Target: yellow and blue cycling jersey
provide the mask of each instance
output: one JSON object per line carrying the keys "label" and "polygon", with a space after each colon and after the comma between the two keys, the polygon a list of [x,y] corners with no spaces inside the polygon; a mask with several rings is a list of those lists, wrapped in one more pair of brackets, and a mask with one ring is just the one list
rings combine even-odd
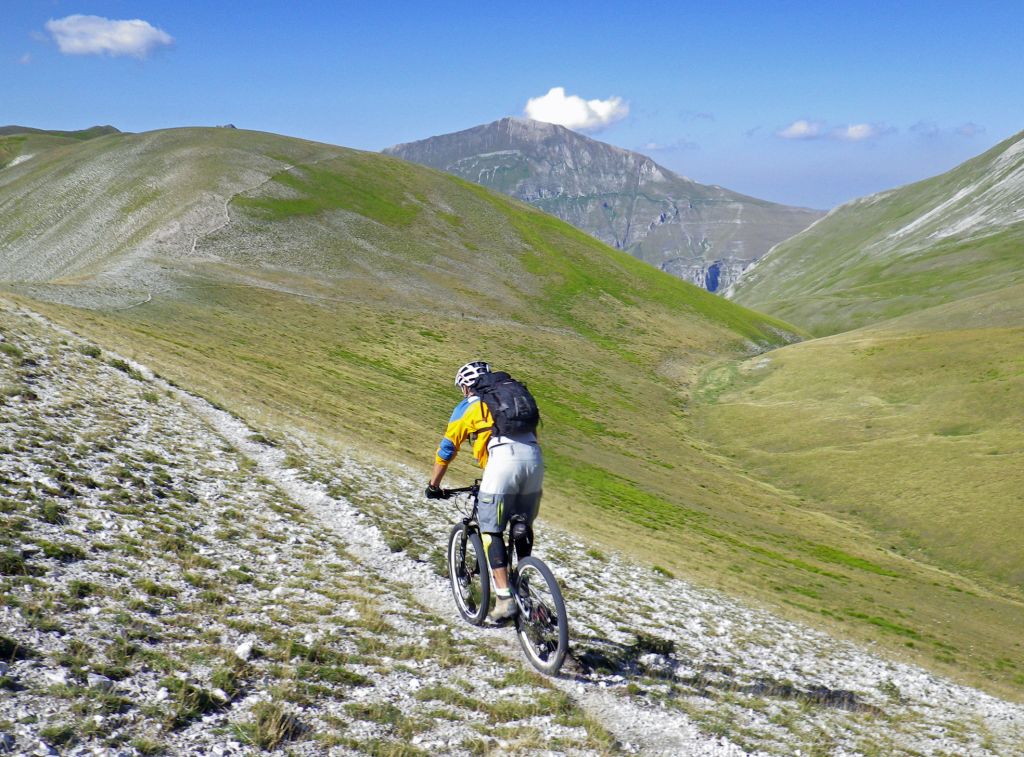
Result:
{"label": "yellow and blue cycling jersey", "polygon": [[490,439],[493,420],[488,407],[476,396],[471,396],[466,398],[457,405],[453,412],[436,453],[436,462],[444,464],[450,463],[455,457],[463,442],[469,439],[472,445],[474,457],[482,469],[487,465],[488,455],[487,444]]}

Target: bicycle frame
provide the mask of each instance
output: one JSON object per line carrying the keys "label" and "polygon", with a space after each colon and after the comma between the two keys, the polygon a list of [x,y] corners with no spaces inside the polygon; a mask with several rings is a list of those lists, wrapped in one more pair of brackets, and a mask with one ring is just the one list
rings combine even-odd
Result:
{"label": "bicycle frame", "polygon": [[[467,538],[472,529],[481,534],[477,517],[480,479],[470,486],[444,490],[446,498],[462,494],[469,494],[472,502],[471,512],[463,518],[463,541]],[[519,556],[512,537],[512,526],[517,518],[522,516],[513,516],[509,523],[507,542],[503,532],[502,537],[508,561],[507,567],[510,586],[513,590],[513,595],[521,612],[525,609],[518,595],[517,588],[517,576],[514,563],[518,562]],[[489,580],[493,580],[493,570],[488,562],[488,568]]]}
{"label": "bicycle frame", "polygon": [[[556,675],[568,651],[568,623],[564,602],[556,579],[544,561],[531,555],[521,555],[516,546],[515,533],[529,534],[529,524],[525,515],[517,514],[511,519],[508,538],[500,534],[508,556],[508,584],[519,612],[515,616],[515,628],[519,642],[531,664],[542,673]],[[487,609],[493,576],[481,537],[478,517],[479,485],[478,480],[473,486],[443,491],[446,498],[459,494],[469,495],[472,506],[459,523],[455,524],[449,533],[448,546],[448,561],[453,592],[458,610],[465,620],[479,626]],[[471,540],[477,568],[467,575],[458,555],[464,555]],[[473,574],[481,578],[479,602],[472,601],[466,591],[473,580]],[[521,523],[527,526],[526,532],[518,528]],[[541,594],[536,593],[541,586]]]}

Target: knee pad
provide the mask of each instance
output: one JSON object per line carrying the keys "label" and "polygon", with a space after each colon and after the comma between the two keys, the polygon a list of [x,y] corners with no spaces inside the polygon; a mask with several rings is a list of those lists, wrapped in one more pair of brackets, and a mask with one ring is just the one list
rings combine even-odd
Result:
{"label": "knee pad", "polygon": [[532,550],[533,534],[533,530],[529,523],[522,521],[517,521],[512,524],[511,531],[511,536],[515,547],[517,558],[521,559],[530,555]]}
{"label": "knee pad", "polygon": [[507,556],[502,534],[498,533],[493,534],[484,532],[482,536],[483,545],[488,557],[488,563],[492,569],[498,569],[506,567]]}

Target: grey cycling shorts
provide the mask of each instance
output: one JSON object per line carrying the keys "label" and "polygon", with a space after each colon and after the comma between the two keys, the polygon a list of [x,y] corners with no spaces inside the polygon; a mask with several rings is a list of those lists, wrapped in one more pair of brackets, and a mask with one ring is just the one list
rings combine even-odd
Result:
{"label": "grey cycling shorts", "polygon": [[526,443],[499,438],[488,446],[488,461],[481,481],[478,505],[478,518],[481,531],[485,533],[501,533],[512,516],[519,514],[525,515],[528,523],[532,523],[538,514],[542,491],[544,468],[540,447],[535,443]]}

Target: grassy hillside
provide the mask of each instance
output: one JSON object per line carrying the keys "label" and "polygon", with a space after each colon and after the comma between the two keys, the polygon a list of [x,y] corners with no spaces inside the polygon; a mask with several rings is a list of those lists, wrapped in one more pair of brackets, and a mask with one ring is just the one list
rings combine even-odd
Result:
{"label": "grassy hillside", "polygon": [[980,156],[941,176],[845,204],[804,232],[779,245],[744,276],[734,289],[733,296],[737,302],[787,319],[819,335],[832,334],[1001,288],[1024,279],[1024,133],[1019,133]]}
{"label": "grassy hillside", "polygon": [[[956,574],[972,576],[1019,607],[1024,599],[1024,553],[1020,548],[1024,516],[1024,286],[1018,285],[856,331],[795,345],[708,375],[697,416],[702,434],[756,475],[798,493],[805,506],[869,524],[894,552],[926,559]],[[973,619],[980,637],[1001,621],[996,612]],[[1021,672],[1020,641],[998,665]],[[901,625],[918,630],[921,617],[912,607],[903,607]],[[973,650],[948,650],[957,659]]]}
{"label": "grassy hillside", "polygon": [[[694,385],[701,373],[793,338],[785,323],[753,313],[650,268],[543,213],[453,177],[390,158],[245,131],[191,129],[101,138],[0,184],[0,239],[8,240],[1,265],[9,290],[70,327],[149,365],[265,429],[303,429],[360,454],[420,465],[426,475],[441,429],[457,397],[449,376],[465,360],[483,356],[527,381],[541,400],[545,423],[542,433],[549,467],[543,516],[565,523],[589,541],[621,547],[669,571],[895,646],[960,676],[1020,692],[1023,672],[997,662],[1014,654],[1024,610],[1017,599],[899,553],[862,519],[810,507],[796,495],[762,481],[757,472],[702,443],[690,424]],[[451,480],[468,480],[475,471],[461,459]],[[57,202],[65,223],[38,209]],[[704,402],[724,387],[702,387]]]}
{"label": "grassy hillside", "polygon": [[[178,259],[189,255],[195,237],[224,222],[224,202],[233,194],[264,181],[289,160],[313,160],[338,151],[327,146],[291,139],[287,155],[273,153],[280,139],[251,133],[242,141],[222,129],[190,130],[184,129],[134,135],[114,134],[82,142],[74,141],[40,154],[28,162],[0,172],[0,280],[27,282],[71,281],[79,288],[75,300],[81,300],[81,286],[90,284],[98,295],[120,304],[133,302],[137,291],[148,291],[167,270],[158,261],[163,255]],[[117,273],[98,283],[91,278],[104,271]]]}
{"label": "grassy hillside", "polygon": [[18,126],[2,126],[0,130],[0,170],[9,165],[20,156],[24,160],[41,152],[57,147],[91,139],[118,132],[113,126],[96,126],[85,130],[73,131],[50,131]]}
{"label": "grassy hillside", "polygon": [[1024,588],[1024,553],[1018,548],[1024,526],[1024,341],[1024,284],[875,326],[786,348],[762,359],[746,362],[705,411],[706,431],[756,465],[759,474],[789,482],[804,495],[838,510],[867,517],[883,526],[902,550],[922,549],[954,569],[979,572],[1019,589]]}
{"label": "grassy hillside", "polygon": [[101,136],[120,133],[115,127],[108,125],[103,126],[99,125],[85,129],[68,131],[64,130],[48,130],[15,125],[0,126],[0,136],[17,135],[38,135],[72,139],[78,141],[83,141]]}
{"label": "grassy hillside", "polygon": [[41,152],[65,145],[72,144],[76,141],[66,137],[46,135],[17,133],[8,135],[0,134],[0,170],[13,164],[15,160],[20,158],[19,163],[23,162]]}

